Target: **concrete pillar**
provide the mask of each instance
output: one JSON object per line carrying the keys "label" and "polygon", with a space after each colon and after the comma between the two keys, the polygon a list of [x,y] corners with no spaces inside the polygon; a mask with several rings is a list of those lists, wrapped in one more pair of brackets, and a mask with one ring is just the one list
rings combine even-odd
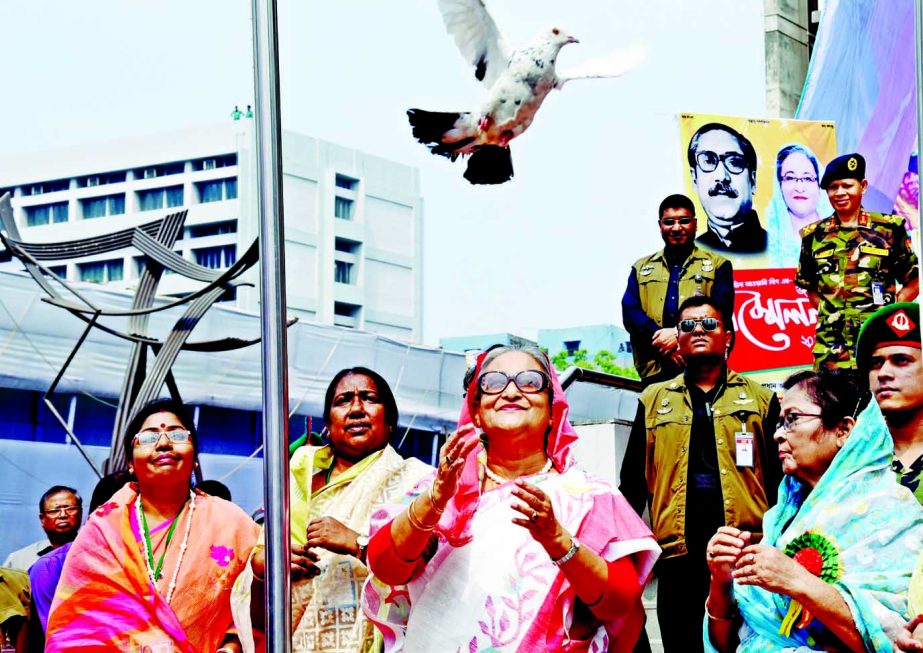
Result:
{"label": "concrete pillar", "polygon": [[809,56],[808,39],[809,19],[808,2],[804,0],[764,0],[766,87],[766,113],[767,117],[788,118],[793,117],[798,105],[807,71]]}

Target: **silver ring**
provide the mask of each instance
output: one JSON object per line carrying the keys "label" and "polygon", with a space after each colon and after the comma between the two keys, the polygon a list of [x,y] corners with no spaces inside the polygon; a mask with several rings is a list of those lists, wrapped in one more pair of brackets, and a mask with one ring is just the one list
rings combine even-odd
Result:
{"label": "silver ring", "polygon": [[531,514],[529,518],[529,521],[533,521],[536,519],[537,515],[537,514],[536,510],[532,509]]}

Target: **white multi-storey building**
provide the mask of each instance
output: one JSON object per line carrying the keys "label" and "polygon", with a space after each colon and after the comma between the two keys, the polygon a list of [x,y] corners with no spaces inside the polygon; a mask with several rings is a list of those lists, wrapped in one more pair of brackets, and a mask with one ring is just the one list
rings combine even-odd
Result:
{"label": "white multi-storey building", "polygon": [[[0,159],[0,194],[11,191],[15,218],[25,242],[58,242],[80,239],[142,225],[183,207],[189,211],[183,233],[173,249],[190,261],[213,269],[230,266],[257,236],[254,160],[249,119],[228,124]],[[422,340],[422,203],[418,170],[408,166],[288,131],[283,132],[283,168],[287,293],[290,314],[322,323],[359,328],[413,342]],[[105,284],[117,288],[131,288],[137,281],[144,259],[134,250],[125,250],[88,259],[52,261],[49,266],[67,280]],[[198,284],[168,273],[160,284],[162,294],[178,295],[198,288]],[[243,288],[227,300],[246,310],[258,310],[258,290]],[[0,251],[0,270],[21,267]],[[259,281],[254,270],[250,280]]]}

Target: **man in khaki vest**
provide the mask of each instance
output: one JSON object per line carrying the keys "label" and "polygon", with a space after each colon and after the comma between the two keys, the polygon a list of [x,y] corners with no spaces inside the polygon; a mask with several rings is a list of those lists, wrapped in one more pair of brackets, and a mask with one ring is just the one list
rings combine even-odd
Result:
{"label": "man in khaki vest", "polygon": [[658,580],[657,611],[665,653],[694,653],[703,651],[702,625],[711,576],[706,559],[706,545],[719,526],[729,525],[761,535],[763,513],[775,503],[782,474],[777,444],[773,439],[780,413],[780,404],[773,392],[728,368],[725,362],[733,343],[733,324],[710,297],[690,297],[681,304],[678,325],[679,350],[687,364],[685,372],[668,381],[652,385],[642,392],[620,473],[620,491],[640,515],[648,507],[653,534],[663,550],[654,572]]}
{"label": "man in khaki vest", "polygon": [[644,386],[673,378],[683,370],[683,362],[677,348],[676,328],[679,305],[690,296],[711,296],[727,315],[732,315],[734,306],[733,270],[730,262],[718,254],[700,248],[695,245],[697,226],[693,202],[685,195],[675,194],[667,197],[659,204],[658,223],[665,246],[662,250],[638,260],[632,267],[622,302],[623,323],[630,336],[635,365]]}

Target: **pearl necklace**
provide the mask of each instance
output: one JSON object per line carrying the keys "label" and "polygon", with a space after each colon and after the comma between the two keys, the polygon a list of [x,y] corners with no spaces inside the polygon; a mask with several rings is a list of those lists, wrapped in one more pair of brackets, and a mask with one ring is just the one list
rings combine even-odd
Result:
{"label": "pearl necklace", "polygon": [[[190,490],[190,502],[184,535],[176,565],[173,575],[169,584],[167,593],[165,599],[169,605],[175,590],[179,572],[185,552],[187,548],[193,514],[195,507],[195,495],[194,491]],[[150,552],[148,549],[147,539],[142,532],[142,540],[143,556],[147,572],[155,591],[157,590],[157,581],[154,570],[151,565],[150,560]],[[135,504],[136,518],[139,528],[143,528],[142,524],[143,520],[140,491]]]}
{"label": "pearl necklace", "polygon": [[[498,485],[500,485],[515,479],[507,479],[492,471],[485,461],[483,466],[486,476],[491,480]],[[549,457],[542,469],[534,474],[527,474],[530,475],[539,475],[548,473],[552,467],[552,459]]]}

